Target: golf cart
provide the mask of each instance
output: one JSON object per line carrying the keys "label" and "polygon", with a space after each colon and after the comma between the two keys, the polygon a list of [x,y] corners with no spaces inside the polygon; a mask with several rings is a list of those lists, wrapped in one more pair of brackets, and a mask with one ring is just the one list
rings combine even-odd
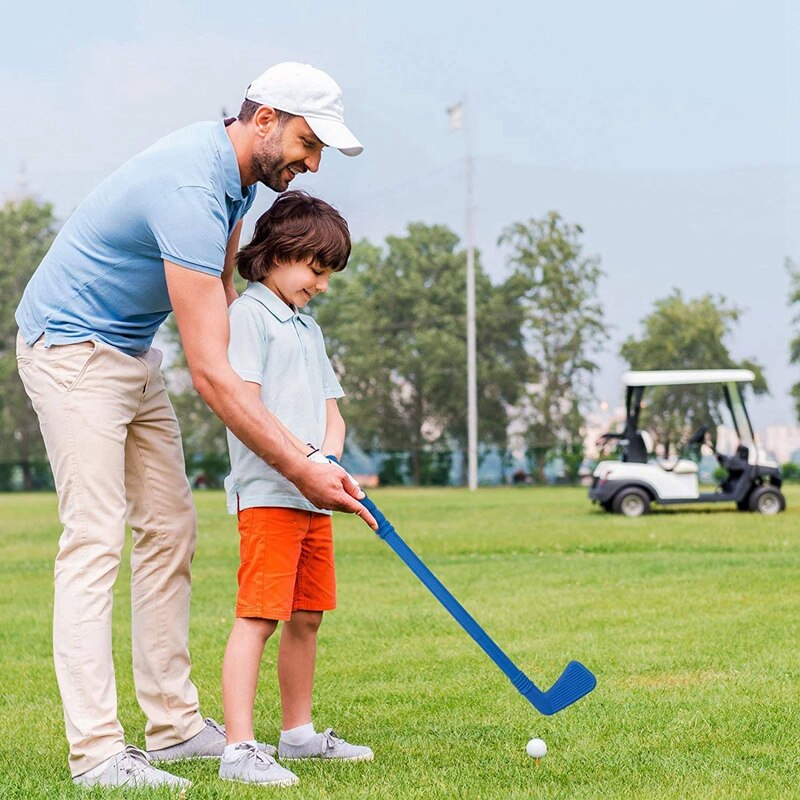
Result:
{"label": "golf cart", "polygon": [[[588,497],[608,511],[635,518],[646,513],[653,502],[661,505],[730,502],[735,503],[738,510],[773,515],[785,510],[785,498],[781,491],[782,480],[778,464],[766,458],[757,447],[740,384],[752,382],[756,376],[749,369],[636,371],[624,373],[623,379],[626,389],[626,422],[623,432],[604,434],[599,443],[617,442],[621,450],[621,460],[602,460],[595,469]],[[647,431],[638,429],[645,391],[648,387],[698,384],[718,384],[722,386],[726,405],[739,440],[735,455],[724,455],[716,452],[705,427],[698,429],[688,441],[689,445],[709,445],[725,473],[714,492],[700,493],[698,489],[698,464],[693,460],[681,458],[666,460],[655,457],[652,437]]]}

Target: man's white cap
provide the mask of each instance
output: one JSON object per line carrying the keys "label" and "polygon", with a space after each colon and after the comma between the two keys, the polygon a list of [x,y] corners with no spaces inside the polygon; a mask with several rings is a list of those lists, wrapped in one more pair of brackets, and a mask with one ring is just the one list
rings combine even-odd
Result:
{"label": "man's white cap", "polygon": [[295,62],[283,62],[270,68],[250,84],[245,95],[247,99],[304,118],[312,130],[323,143],[339,150],[347,156],[358,156],[363,150],[363,146],[347,127],[344,121],[342,95],[340,87],[328,74],[309,65]]}

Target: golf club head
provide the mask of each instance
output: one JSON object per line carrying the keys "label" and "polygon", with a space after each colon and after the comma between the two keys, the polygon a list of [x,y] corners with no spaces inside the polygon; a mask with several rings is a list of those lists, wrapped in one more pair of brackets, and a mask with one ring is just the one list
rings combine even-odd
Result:
{"label": "golf club head", "polygon": [[596,685],[596,679],[593,673],[581,663],[573,660],[567,666],[561,675],[549,690],[542,692],[536,691],[536,697],[529,696],[528,692],[523,693],[540,712],[546,715],[552,715],[572,704],[583,697],[594,689]]}

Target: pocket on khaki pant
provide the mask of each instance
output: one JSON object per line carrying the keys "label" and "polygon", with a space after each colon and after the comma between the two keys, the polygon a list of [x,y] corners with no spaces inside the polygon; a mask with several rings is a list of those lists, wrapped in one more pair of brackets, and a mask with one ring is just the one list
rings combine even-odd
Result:
{"label": "pocket on khaki pant", "polygon": [[21,333],[18,333],[16,340],[16,356],[17,368],[20,373],[33,363],[33,355],[34,351],[32,347],[27,344],[22,337]]}
{"label": "pocket on khaki pant", "polygon": [[87,341],[74,344],[64,345],[54,345],[46,349],[47,357],[50,362],[50,369],[54,379],[63,389],[69,392],[77,388],[86,373],[88,366],[95,357],[98,351],[97,341]]}

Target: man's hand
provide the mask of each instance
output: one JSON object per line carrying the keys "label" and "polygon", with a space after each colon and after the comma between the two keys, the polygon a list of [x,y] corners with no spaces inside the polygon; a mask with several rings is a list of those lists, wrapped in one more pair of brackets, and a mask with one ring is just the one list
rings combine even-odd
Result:
{"label": "man's hand", "polygon": [[337,464],[325,459],[325,463],[318,463],[306,458],[306,469],[299,475],[293,474],[290,478],[304,496],[310,500],[316,507],[326,509],[356,514],[375,531],[378,526],[376,520],[356,498],[365,497],[364,493],[347,472]]}

